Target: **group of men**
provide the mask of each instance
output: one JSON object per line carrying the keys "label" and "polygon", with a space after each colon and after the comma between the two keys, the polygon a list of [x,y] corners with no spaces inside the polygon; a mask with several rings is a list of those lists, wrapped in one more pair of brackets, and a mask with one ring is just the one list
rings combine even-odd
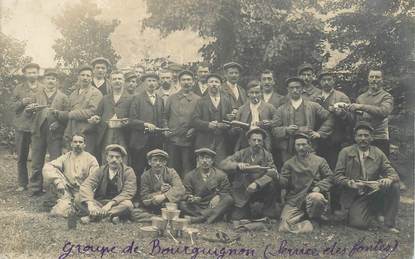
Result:
{"label": "group of men", "polygon": [[[223,65],[223,75],[209,72],[209,64],[199,63],[195,76],[189,69],[176,73],[166,68],[158,72],[129,72],[111,71],[111,62],[101,57],[79,68],[76,86],[68,98],[59,88],[58,75],[56,69],[45,69],[42,82],[38,79],[40,66],[31,62],[22,69],[26,81],[15,88],[13,99],[15,115],[19,192],[29,188],[31,196],[42,195],[47,188],[58,200],[51,213],[66,217],[74,207],[82,215],[82,222],[106,218],[115,223],[138,208],[151,213],[159,213],[166,202],[175,202],[192,223],[213,222],[224,217],[236,221],[257,219],[262,217],[277,218],[276,203],[282,203],[280,230],[296,233],[310,231],[326,220],[329,207],[335,207],[351,226],[366,228],[380,221],[388,231],[399,232],[395,225],[399,204],[399,176],[388,160],[389,152],[388,118],[393,108],[393,97],[383,89],[383,75],[381,70],[369,70],[368,87],[353,104],[345,94],[335,89],[335,75],[329,71],[322,71],[317,77],[311,64],[303,64],[298,69],[298,75],[287,79],[284,86],[277,85],[272,71],[265,70],[243,88],[239,83],[243,67],[234,61]],[[27,165],[30,144],[32,152],[32,172],[29,182]],[[72,150],[62,155],[65,146]],[[44,163],[47,152],[51,162]]]}

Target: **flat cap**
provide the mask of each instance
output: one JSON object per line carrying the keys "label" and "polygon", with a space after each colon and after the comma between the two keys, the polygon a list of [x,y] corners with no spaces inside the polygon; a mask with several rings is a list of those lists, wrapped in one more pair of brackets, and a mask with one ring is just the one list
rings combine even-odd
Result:
{"label": "flat cap", "polygon": [[93,72],[93,68],[89,65],[85,64],[86,65],[81,65],[78,70],[78,74],[85,70],[89,70],[89,71]]}
{"label": "flat cap", "polygon": [[138,77],[137,74],[131,71],[128,72],[124,74],[124,79],[127,80],[131,79],[132,78],[136,78]]}
{"label": "flat cap", "polygon": [[216,156],[216,152],[208,148],[202,148],[195,150],[195,154],[197,155],[202,154],[208,154],[212,156]]}
{"label": "flat cap", "polygon": [[309,140],[309,135],[303,132],[298,132],[300,133],[296,133],[294,136],[294,141],[298,139],[305,139]]}
{"label": "flat cap", "polygon": [[310,70],[314,71],[313,66],[311,64],[307,63],[304,63],[300,65],[299,66],[297,70],[297,73],[298,75],[305,70]]}
{"label": "flat cap", "polygon": [[334,72],[330,70],[326,69],[324,70],[319,74],[318,79],[319,80],[321,80],[322,77],[326,75],[329,75],[334,76]]}
{"label": "flat cap", "polygon": [[183,70],[179,72],[177,76],[177,77],[180,81],[180,78],[184,75],[189,75],[193,78],[194,78],[194,74],[190,71],[188,70]]}
{"label": "flat cap", "polygon": [[239,69],[240,70],[244,69],[243,68],[242,65],[238,64],[240,63],[234,62],[227,62],[229,63],[225,63],[223,66],[223,70],[227,70],[229,68],[235,67]]}
{"label": "flat cap", "polygon": [[160,149],[155,149],[153,150],[148,152],[146,156],[148,161],[151,157],[156,156],[160,156],[166,158],[164,159],[168,159],[169,156],[168,153]]}
{"label": "flat cap", "polygon": [[257,127],[255,128],[253,128],[247,131],[246,134],[247,138],[249,138],[253,133],[257,133],[262,134],[264,139],[265,139],[267,135],[266,131],[261,128]]}
{"label": "flat cap", "polygon": [[355,132],[359,129],[366,129],[370,131],[371,132],[375,131],[374,130],[374,129],[369,122],[365,121],[359,121],[356,125],[354,129],[354,133]]}
{"label": "flat cap", "polygon": [[126,149],[122,146],[117,144],[109,144],[111,145],[107,145],[105,149],[106,152],[110,151],[114,151],[119,152],[122,156],[126,156],[127,154],[127,153]]}
{"label": "flat cap", "polygon": [[106,58],[102,57],[96,57],[98,58],[94,58],[91,62],[92,67],[93,66],[98,63],[104,63],[108,66],[106,67],[111,67],[112,65],[110,61]]}
{"label": "flat cap", "polygon": [[149,72],[145,73],[140,77],[141,81],[145,81],[145,79],[150,78],[154,78],[158,80],[159,80],[159,78],[158,74],[157,74],[153,72]]}
{"label": "flat cap", "polygon": [[22,72],[25,73],[25,70],[29,68],[35,68],[39,70],[40,68],[40,66],[36,63],[30,63],[26,64],[24,67],[23,65]]}
{"label": "flat cap", "polygon": [[47,76],[53,75],[52,76],[58,77],[58,73],[56,69],[52,68],[48,68],[44,70],[44,74],[42,75]]}
{"label": "flat cap", "polygon": [[304,82],[301,78],[297,77],[291,77],[287,79],[286,79],[285,83],[287,87],[289,83],[294,82],[300,82],[302,86],[304,86]]}
{"label": "flat cap", "polygon": [[206,76],[206,80],[208,80],[210,78],[215,78],[219,79],[222,84],[224,81],[223,77],[220,75],[216,73],[210,73]]}
{"label": "flat cap", "polygon": [[252,88],[256,87],[260,87],[260,82],[257,80],[252,80],[247,84],[246,89],[247,91]]}

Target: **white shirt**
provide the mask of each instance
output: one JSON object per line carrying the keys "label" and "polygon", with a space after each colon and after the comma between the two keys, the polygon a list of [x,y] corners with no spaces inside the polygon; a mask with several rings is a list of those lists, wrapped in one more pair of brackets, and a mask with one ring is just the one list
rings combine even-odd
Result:
{"label": "white shirt", "polygon": [[198,86],[199,85],[200,90],[202,94],[204,94],[208,87],[207,84],[200,84],[199,82]]}
{"label": "white shirt", "polygon": [[252,117],[250,129],[259,127],[257,125],[257,124],[259,121],[259,113],[258,109],[261,103],[261,100],[258,104],[254,104],[250,102],[250,106],[251,114]]}
{"label": "white shirt", "polygon": [[148,92],[147,93],[147,94],[149,97],[151,104],[154,105],[155,103],[156,98],[156,94],[155,93],[151,94]]}
{"label": "white shirt", "polygon": [[116,104],[119,100],[122,94],[122,92],[118,93],[120,94],[115,94],[115,92],[113,92],[113,99]]}
{"label": "white shirt", "polygon": [[101,79],[93,78],[94,85],[98,88],[100,88],[105,82],[105,78]]}
{"label": "white shirt", "polygon": [[218,108],[220,101],[220,95],[216,95],[218,96],[210,96],[212,102],[216,109],[217,108]]}
{"label": "white shirt", "polygon": [[109,170],[109,178],[110,180],[115,179],[113,178],[117,175],[118,171],[112,170],[110,167]]}
{"label": "white shirt", "polygon": [[291,99],[291,103],[295,110],[297,110],[302,103],[303,101],[301,97],[299,100],[295,100]]}
{"label": "white shirt", "polygon": [[236,84],[232,84],[229,82],[227,82],[227,83],[231,90],[233,94],[236,98],[238,101],[239,97],[239,92]]}
{"label": "white shirt", "polygon": [[263,97],[265,102],[268,103],[269,103],[270,98],[271,98],[273,93],[272,92],[268,93],[263,92]]}
{"label": "white shirt", "polygon": [[369,150],[363,151],[359,149],[358,148],[359,157],[362,167],[362,171],[363,177],[366,181],[367,177],[367,174],[365,165],[365,161],[366,159],[369,155]]}
{"label": "white shirt", "polygon": [[38,83],[36,80],[33,84],[28,81],[28,84],[31,90],[33,90],[37,88],[38,84]]}

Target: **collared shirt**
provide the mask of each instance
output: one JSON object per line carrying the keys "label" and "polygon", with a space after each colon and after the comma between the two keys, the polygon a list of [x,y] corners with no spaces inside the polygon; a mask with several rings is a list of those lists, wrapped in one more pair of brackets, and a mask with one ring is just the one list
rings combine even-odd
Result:
{"label": "collared shirt", "polygon": [[322,91],[321,95],[324,101],[325,100],[326,100],[334,90],[335,89],[332,89],[328,92]]}
{"label": "collared shirt", "polygon": [[154,105],[156,100],[156,94],[153,92],[152,94],[148,92],[146,92],[149,98],[152,105]]}
{"label": "collared shirt", "polygon": [[208,88],[207,84],[201,84],[199,83],[198,85],[202,94],[203,95],[207,89]]}
{"label": "collared shirt", "polygon": [[181,89],[176,87],[178,87],[178,85],[170,85],[172,86],[168,89],[167,90],[162,87],[161,87],[157,90],[157,94],[163,99],[164,103],[165,105],[167,100],[167,98],[176,93]]}
{"label": "collared shirt", "polygon": [[258,123],[260,119],[259,117],[259,113],[258,109],[261,103],[261,100],[259,103],[255,104],[254,105],[251,101],[250,103],[250,107],[252,119],[251,120],[251,124],[250,128],[256,128],[258,127],[257,124]]}
{"label": "collared shirt", "polygon": [[122,91],[118,94],[115,94],[115,92],[113,92],[113,99],[115,103],[117,103],[121,97],[123,92]]}
{"label": "collared shirt", "polygon": [[93,78],[94,85],[98,88],[100,88],[105,82],[105,78],[101,79]]}
{"label": "collared shirt", "polygon": [[116,177],[118,173],[118,170],[112,170],[110,167],[109,169],[109,179],[111,180],[115,179],[113,178]]}
{"label": "collared shirt", "polygon": [[267,93],[263,92],[263,98],[265,102],[269,103],[270,98],[271,99],[273,92]]}
{"label": "collared shirt", "polygon": [[361,163],[362,169],[362,173],[363,179],[367,180],[366,166],[365,163],[366,160],[369,155],[369,150],[363,151],[359,149],[358,148],[359,158]]}
{"label": "collared shirt", "polygon": [[210,94],[210,98],[212,102],[216,109],[218,108],[220,101],[220,96],[219,94],[216,96],[211,96]]}
{"label": "collared shirt", "polygon": [[201,173],[203,181],[206,182],[209,177],[211,173],[211,169],[208,169],[210,170],[206,173]]}
{"label": "collared shirt", "polygon": [[291,104],[296,111],[300,106],[302,104],[303,100],[301,97],[300,99],[296,100],[291,99],[290,102],[291,100]]}
{"label": "collared shirt", "polygon": [[80,87],[82,88],[79,88],[78,92],[80,96],[81,95],[86,92],[87,92],[90,86],[84,88]]}
{"label": "collared shirt", "polygon": [[27,81],[28,85],[31,90],[35,90],[38,86],[38,81],[35,81],[32,85],[32,83],[29,82],[31,81]]}
{"label": "collared shirt", "polygon": [[239,92],[238,88],[236,84],[232,84],[229,82],[227,82],[228,85],[236,99],[237,101],[239,98]]}

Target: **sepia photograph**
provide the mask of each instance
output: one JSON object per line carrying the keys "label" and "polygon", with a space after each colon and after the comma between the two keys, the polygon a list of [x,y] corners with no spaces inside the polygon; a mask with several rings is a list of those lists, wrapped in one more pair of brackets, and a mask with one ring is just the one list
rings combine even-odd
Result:
{"label": "sepia photograph", "polygon": [[414,259],[415,33],[415,2],[411,0],[22,0],[0,0],[0,259],[29,258],[41,259],[92,258],[238,258],[335,258]]}

